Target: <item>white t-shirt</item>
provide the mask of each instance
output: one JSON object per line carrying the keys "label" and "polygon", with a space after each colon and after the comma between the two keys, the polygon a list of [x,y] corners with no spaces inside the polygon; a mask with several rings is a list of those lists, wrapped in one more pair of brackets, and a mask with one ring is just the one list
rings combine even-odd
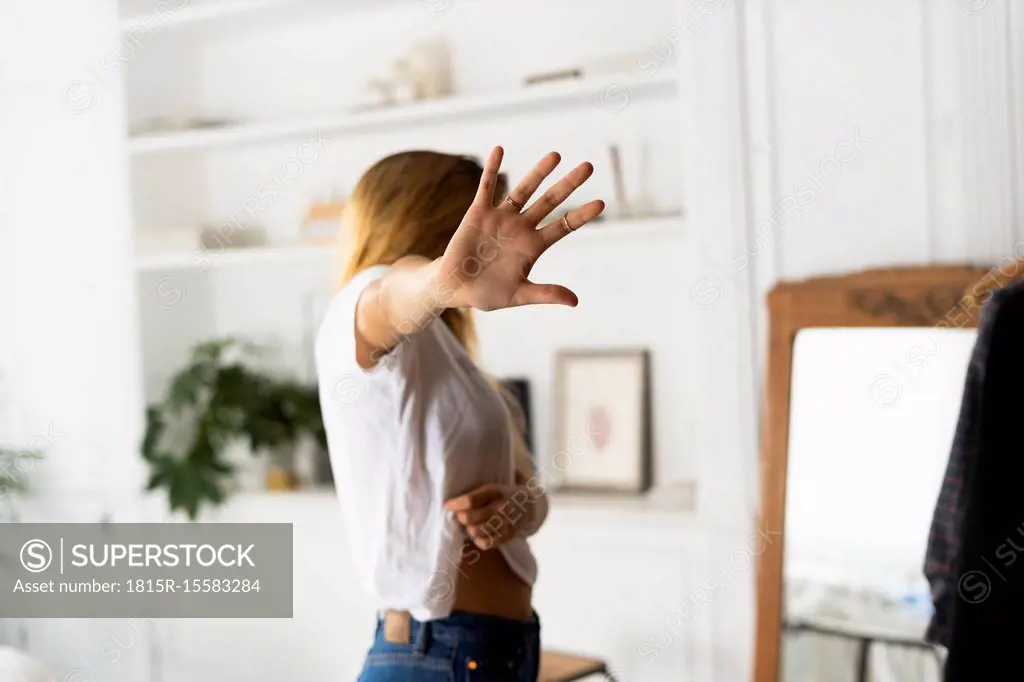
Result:
{"label": "white t-shirt", "polygon": [[[356,571],[378,609],[408,610],[418,621],[442,618],[450,615],[465,535],[464,529],[444,507],[444,501],[488,483],[513,484],[515,467],[507,406],[440,318],[407,337],[367,371],[356,361],[355,307],[365,287],[388,272],[388,266],[374,266],[358,274],[333,298],[315,343],[321,405],[338,495],[349,526]],[[532,586],[536,577],[536,562],[524,537],[517,536],[499,547],[515,574]]]}

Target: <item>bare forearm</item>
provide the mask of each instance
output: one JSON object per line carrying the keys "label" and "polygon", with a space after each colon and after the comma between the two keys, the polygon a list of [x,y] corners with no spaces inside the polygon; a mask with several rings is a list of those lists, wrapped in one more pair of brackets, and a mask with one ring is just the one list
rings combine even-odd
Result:
{"label": "bare forearm", "polygon": [[356,329],[360,363],[365,367],[373,366],[380,357],[395,346],[405,337],[422,329],[442,313],[446,306],[437,283],[436,262],[422,257],[410,256],[397,261],[384,277],[369,286],[359,301],[356,313]]}
{"label": "bare forearm", "polygon": [[441,299],[436,275],[437,261],[415,256],[401,259],[393,265],[386,276],[380,280],[380,294],[378,300],[387,336],[405,336],[420,330],[432,321],[447,307]]}

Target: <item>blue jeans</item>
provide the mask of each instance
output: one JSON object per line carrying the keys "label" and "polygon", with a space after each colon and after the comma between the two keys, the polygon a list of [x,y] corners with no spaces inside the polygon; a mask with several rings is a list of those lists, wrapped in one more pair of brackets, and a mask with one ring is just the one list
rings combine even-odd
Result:
{"label": "blue jeans", "polygon": [[540,625],[535,613],[531,621],[520,621],[456,611],[446,618],[423,622],[412,619],[409,644],[393,643],[385,640],[383,622],[378,621],[375,639],[357,682],[537,682],[540,652]]}

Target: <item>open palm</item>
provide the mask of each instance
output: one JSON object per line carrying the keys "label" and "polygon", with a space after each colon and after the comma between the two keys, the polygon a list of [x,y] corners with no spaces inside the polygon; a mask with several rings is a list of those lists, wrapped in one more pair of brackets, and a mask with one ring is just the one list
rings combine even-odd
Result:
{"label": "open palm", "polygon": [[557,241],[599,215],[604,208],[604,201],[592,201],[546,224],[540,225],[569,195],[589,178],[593,171],[591,163],[580,164],[527,208],[520,210],[559,163],[559,155],[553,152],[543,157],[498,206],[494,205],[494,195],[503,154],[502,147],[495,147],[487,159],[476,197],[439,262],[439,281],[450,292],[454,306],[491,310],[528,304],[549,303],[576,306],[577,296],[563,285],[533,283],[528,278],[533,265],[541,255]]}

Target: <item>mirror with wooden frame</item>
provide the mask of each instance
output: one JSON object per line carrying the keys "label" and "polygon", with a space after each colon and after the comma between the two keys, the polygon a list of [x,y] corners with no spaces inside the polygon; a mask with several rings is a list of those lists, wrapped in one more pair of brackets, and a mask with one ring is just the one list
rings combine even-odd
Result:
{"label": "mirror with wooden frame", "polygon": [[941,680],[941,655],[922,640],[931,605],[922,571],[929,526],[948,457],[977,321],[977,307],[961,297],[986,271],[971,267],[923,267],[873,271],[780,284],[768,296],[770,329],[761,441],[761,492],[759,529],[771,539],[758,562],[755,682],[828,682],[832,680],[868,680],[868,668],[889,667],[892,680]]}

